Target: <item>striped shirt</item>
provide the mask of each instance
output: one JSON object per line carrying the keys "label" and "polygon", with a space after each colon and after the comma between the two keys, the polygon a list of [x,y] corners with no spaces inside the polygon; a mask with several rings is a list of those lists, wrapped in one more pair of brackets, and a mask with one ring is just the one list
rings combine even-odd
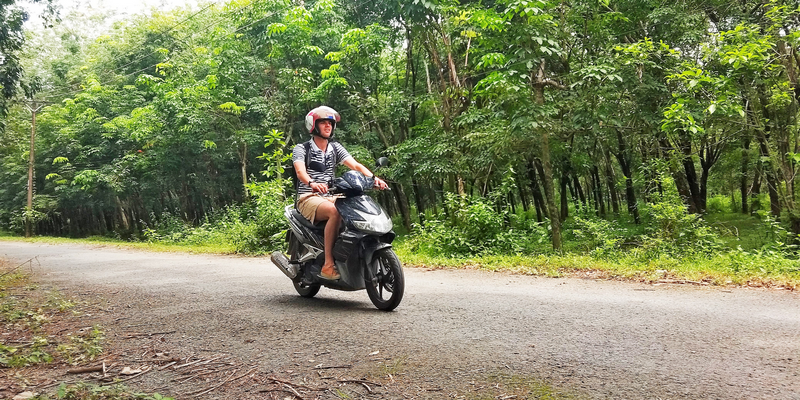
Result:
{"label": "striped shirt", "polygon": [[[310,177],[315,181],[328,184],[335,177],[334,152],[335,151],[338,164],[342,164],[347,159],[351,157],[348,151],[338,142],[329,142],[325,152],[319,149],[315,142],[311,139],[310,155],[306,169]],[[292,159],[293,164],[300,163],[305,164],[306,156],[305,144],[301,143],[294,147]],[[297,197],[307,193],[311,193],[312,189],[301,181],[298,184]]]}

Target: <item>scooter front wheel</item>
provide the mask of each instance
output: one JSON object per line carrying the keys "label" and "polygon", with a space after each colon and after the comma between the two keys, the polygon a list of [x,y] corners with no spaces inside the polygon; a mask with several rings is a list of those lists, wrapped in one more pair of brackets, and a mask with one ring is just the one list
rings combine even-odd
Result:
{"label": "scooter front wheel", "polygon": [[299,295],[305,298],[311,298],[315,296],[319,292],[320,288],[320,284],[315,284],[305,285],[298,281],[293,282],[295,288]]}
{"label": "scooter front wheel", "polygon": [[404,277],[401,264],[398,258],[391,248],[386,248],[377,251],[374,256],[372,265],[368,266],[369,270],[366,276],[366,289],[370,299],[379,310],[390,311],[396,308],[400,303],[402,299],[404,291]]}

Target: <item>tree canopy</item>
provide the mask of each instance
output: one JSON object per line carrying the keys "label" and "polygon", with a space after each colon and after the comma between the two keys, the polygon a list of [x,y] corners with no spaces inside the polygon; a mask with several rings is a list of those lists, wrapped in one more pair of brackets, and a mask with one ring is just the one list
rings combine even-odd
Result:
{"label": "tree canopy", "polygon": [[[800,213],[796,201],[796,177],[800,155],[798,130],[800,11],[796,1],[680,1],[622,0],[370,1],[239,0],[141,16],[116,24],[108,34],[90,39],[58,22],[49,30],[33,31],[22,48],[20,17],[10,0],[1,2],[0,75],[6,100],[17,94],[23,66],[40,76],[42,89],[30,97],[49,102],[37,121],[35,216],[39,233],[76,235],[105,234],[132,235],[167,213],[197,223],[230,205],[247,202],[249,184],[289,175],[283,155],[304,139],[303,116],[309,109],[324,103],[343,114],[336,136],[365,164],[385,154],[392,158],[392,168],[382,171],[396,190],[379,198],[410,229],[435,215],[453,213],[448,198],[485,198],[497,209],[528,210],[547,225],[553,248],[562,247],[560,225],[578,211],[641,223],[640,206],[674,189],[689,212],[703,215],[712,196],[732,197],[743,214],[759,211],[761,194],[769,199],[769,213],[790,222],[793,232],[800,235]],[[2,119],[9,128],[0,136],[0,226],[18,230],[23,219],[27,115],[18,105]]]}

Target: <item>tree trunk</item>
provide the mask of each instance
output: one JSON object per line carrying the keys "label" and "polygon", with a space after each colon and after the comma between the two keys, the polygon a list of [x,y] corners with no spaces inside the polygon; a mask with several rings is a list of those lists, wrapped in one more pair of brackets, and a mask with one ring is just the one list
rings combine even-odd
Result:
{"label": "tree trunk", "polygon": [[762,87],[758,89],[758,95],[761,105],[761,109],[763,120],[762,125],[756,131],[756,137],[759,144],[760,155],[762,160],[766,160],[766,162],[761,162],[763,174],[766,179],[770,201],[770,205],[771,213],[778,219],[780,219],[781,209],[781,204],[778,190],[779,183],[776,177],[776,167],[773,165],[768,143],[771,133],[771,127],[770,123],[774,120],[767,106],[766,94]]}
{"label": "tree trunk", "polygon": [[707,189],[708,179],[710,171],[710,166],[706,166],[702,166],[700,181],[700,191],[699,195],[700,207],[704,213],[707,209]]}
{"label": "tree trunk", "polygon": [[516,174],[514,178],[515,183],[518,190],[519,197],[523,207],[523,212],[527,213],[529,209],[529,200],[525,191],[525,187],[522,183],[521,176],[520,174]]}
{"label": "tree trunk", "polygon": [[247,144],[243,142],[240,154],[240,160],[241,168],[242,182],[243,186],[242,187],[245,201],[249,199],[249,194],[247,188],[248,181],[247,178]]}
{"label": "tree trunk", "polygon": [[701,214],[705,211],[701,198],[697,174],[694,161],[692,157],[692,150],[690,141],[686,139],[680,143],[680,149],[683,154],[682,162],[685,173],[686,182],[691,198],[691,203],[694,207],[690,207],[690,212]]}
{"label": "tree trunk", "polygon": [[571,173],[574,187],[578,198],[583,206],[586,207],[587,205],[587,198],[583,190],[577,175],[576,173]]}
{"label": "tree trunk", "polygon": [[755,172],[753,183],[749,191],[750,197],[750,213],[752,214],[761,209],[760,204],[760,198],[762,182],[762,174],[758,168]]}
{"label": "tree trunk", "polygon": [[592,169],[593,184],[594,188],[596,201],[599,208],[600,215],[604,217],[606,216],[606,209],[605,205],[604,196],[597,166],[594,166]]}
{"label": "tree trunk", "polygon": [[771,212],[776,218],[780,218],[781,211],[781,207],[778,189],[778,183],[774,173],[773,167],[771,164],[770,154],[765,133],[760,131],[757,136],[758,140],[762,159],[767,159],[766,165],[762,161],[762,170],[766,179],[770,201],[770,206]]}
{"label": "tree trunk", "polygon": [[748,136],[743,142],[741,171],[740,184],[741,200],[742,202],[741,207],[741,211],[744,215],[749,213],[748,206],[749,201],[747,184],[748,180],[749,154],[750,143],[750,139]]}
{"label": "tree trunk", "polygon": [[575,180],[571,178],[571,174],[565,169],[564,169],[561,176],[562,180],[566,181],[567,185],[567,189],[569,190],[570,194],[570,198],[572,199],[573,205],[576,211],[581,210],[581,204],[574,181]]}
{"label": "tree trunk", "polygon": [[[561,229],[558,211],[555,204],[555,196],[553,186],[553,172],[550,157],[549,138],[549,134],[541,128],[540,137],[542,141],[541,146],[541,156],[543,172],[542,180],[545,188],[545,192],[547,200],[547,208],[551,223],[552,235],[552,243],[553,249],[559,251],[562,247]],[[540,105],[543,104],[543,93],[539,93],[536,98],[541,100]],[[543,88],[539,89],[543,92]]]}
{"label": "tree trunk", "polygon": [[[554,250],[560,251],[562,247],[561,227],[561,223],[555,201],[553,168],[552,167],[549,143],[550,135],[544,128],[538,128],[534,134],[539,137],[541,149],[540,157],[542,164],[542,181],[544,186],[548,212],[550,218],[551,224],[552,245]],[[562,85],[545,77],[545,71],[546,63],[543,59],[536,71],[531,70],[531,78],[534,100],[536,105],[540,106],[544,106],[544,92],[545,86],[558,87],[556,88],[567,89]]]}
{"label": "tree trunk", "polygon": [[562,170],[562,175],[560,181],[560,194],[561,192],[560,201],[560,216],[562,220],[567,220],[569,213],[568,197],[569,179]]}
{"label": "tree trunk", "polygon": [[409,233],[411,230],[411,225],[410,212],[408,203],[408,199],[403,188],[403,184],[396,184],[392,191],[395,195],[398,205],[400,213],[402,217],[405,228]]}
{"label": "tree trunk", "polygon": [[[553,171],[550,158],[549,135],[547,131],[540,128],[538,134],[539,134],[541,150],[540,158],[542,163],[542,179],[545,191],[548,213],[550,219],[551,225],[552,243],[553,249],[558,251],[562,249],[561,226],[558,211],[555,204],[555,195],[553,187]],[[534,86],[536,103],[540,106],[544,104],[544,88],[543,84],[537,84]]]}
{"label": "tree trunk", "polygon": [[533,161],[529,161],[528,176],[530,182],[531,188],[532,193],[534,198],[534,202],[537,214],[537,221],[542,222],[544,218],[542,218],[547,216],[546,205],[542,194],[537,176],[537,164]]}
{"label": "tree trunk", "polygon": [[689,213],[698,214],[698,208],[688,182],[687,179],[686,168],[682,173],[671,161],[668,154],[675,150],[665,137],[661,137],[659,140],[660,145],[663,150],[662,155],[663,158],[668,165],[679,195],[683,201],[687,206]]}
{"label": "tree trunk", "polygon": [[119,219],[124,230],[126,232],[130,231],[130,225],[125,211],[122,203],[118,196],[115,196],[115,199],[117,207]]}
{"label": "tree trunk", "polygon": [[702,171],[700,182],[700,203],[701,207],[705,212],[707,205],[708,188],[707,188],[710,169],[714,166],[721,156],[724,144],[721,139],[715,138],[711,138],[712,140],[710,144],[707,139],[704,139],[701,145],[700,160]]}
{"label": "tree trunk", "polygon": [[800,217],[795,211],[791,211],[787,214],[789,214],[791,234],[788,242],[794,245],[800,244]]}
{"label": "tree trunk", "polygon": [[634,218],[634,224],[641,224],[639,212],[632,179],[632,170],[626,144],[623,139],[621,132],[617,129],[618,151],[615,155],[625,178],[626,194],[626,201],[629,214]]}
{"label": "tree trunk", "polygon": [[425,210],[425,205],[423,195],[423,189],[417,182],[416,178],[412,177],[412,183],[415,199],[418,217],[420,225],[424,226]]}
{"label": "tree trunk", "polygon": [[604,149],[605,166],[604,170],[606,179],[606,183],[609,189],[611,204],[614,215],[619,216],[619,198],[616,187],[608,149]]}

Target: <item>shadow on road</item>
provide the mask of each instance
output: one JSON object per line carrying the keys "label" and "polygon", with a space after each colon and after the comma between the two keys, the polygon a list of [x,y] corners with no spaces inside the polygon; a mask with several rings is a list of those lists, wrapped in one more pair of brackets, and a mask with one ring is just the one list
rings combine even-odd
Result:
{"label": "shadow on road", "polygon": [[288,305],[299,310],[306,310],[310,311],[314,310],[325,311],[357,311],[375,313],[387,313],[375,308],[366,296],[364,301],[358,301],[345,299],[331,298],[326,298],[323,296],[311,298],[304,298],[297,295],[281,295],[263,299],[260,303],[266,306],[270,306],[274,307],[276,303],[283,305]]}

